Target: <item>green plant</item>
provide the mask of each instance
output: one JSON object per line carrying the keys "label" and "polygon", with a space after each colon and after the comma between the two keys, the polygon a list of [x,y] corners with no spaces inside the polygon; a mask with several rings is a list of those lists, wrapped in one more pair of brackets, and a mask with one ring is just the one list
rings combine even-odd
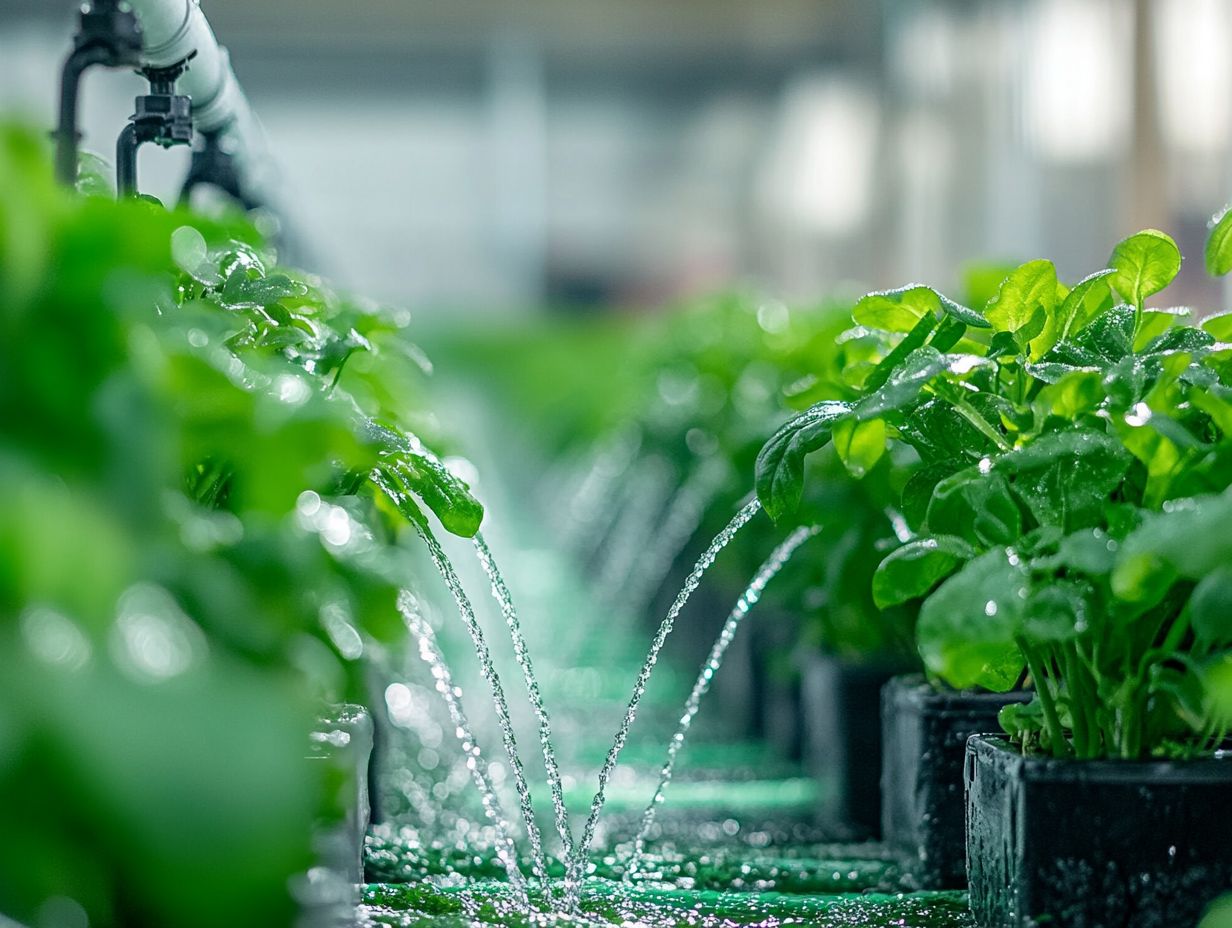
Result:
{"label": "green plant", "polygon": [[393,468],[450,530],[473,534],[483,510],[411,430],[431,420],[413,404],[421,371],[396,313],[337,297],[312,276],[276,267],[255,231],[243,221],[214,222],[147,202],[124,202],[62,190],[53,183],[46,144],[30,131],[3,127],[0,132],[0,451],[0,697],[0,872],[0,911],[33,923],[48,898],[70,897],[96,925],[174,924],[196,926],[285,923],[293,919],[288,880],[311,865],[311,822],[338,811],[322,766],[305,762],[313,719],[328,703],[365,695],[355,661],[366,633],[383,639],[402,632],[394,604],[399,589],[411,584],[400,517],[367,480],[377,467]]}
{"label": "green plant", "polygon": [[[1182,257],[1165,234],[1147,230],[1118,244],[1107,266],[1068,288],[1044,259],[1010,271],[979,313],[921,285],[867,295],[856,304],[841,389],[785,424],[762,448],[755,471],[759,497],[776,520],[794,511],[803,491],[805,457],[831,443],[856,478],[891,453],[907,471],[897,505],[910,538],[883,557],[872,580],[873,596],[882,607],[919,601],[918,646],[928,672],[951,685],[1005,691],[1028,677],[1037,693],[1031,704],[1006,708],[1002,725],[1027,749],[1085,758],[1209,750],[1224,737],[1229,719],[1218,707],[1232,633],[1226,524],[1232,481],[1232,344],[1232,317],[1221,314],[1195,324],[1187,310],[1145,306],[1177,275]],[[1216,271],[1231,264],[1227,217],[1215,227],[1207,263]]]}

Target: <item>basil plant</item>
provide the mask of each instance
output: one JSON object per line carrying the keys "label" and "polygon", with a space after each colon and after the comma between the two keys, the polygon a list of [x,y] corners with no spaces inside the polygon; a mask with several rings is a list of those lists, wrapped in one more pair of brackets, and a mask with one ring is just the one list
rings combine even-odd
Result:
{"label": "basil plant", "polygon": [[[1189,755],[1211,750],[1227,736],[1232,710],[1232,470],[1232,313],[1196,320],[1189,310],[1145,305],[1177,276],[1182,258],[1171,237],[1147,230],[1118,243],[1106,266],[1071,286],[1059,281],[1051,261],[1034,260],[1012,270],[982,307],[971,309],[921,284],[867,295],[854,306],[854,327],[841,336],[846,360],[839,389],[787,422],[763,447],[755,468],[759,498],[776,521],[794,513],[802,495],[805,457],[830,444],[856,479],[892,454],[903,479],[898,497],[899,543],[879,561],[871,587],[879,607],[918,604],[917,646],[931,679],[954,687],[1004,691],[1030,684],[1035,698],[1002,712],[1002,725],[1025,751],[1080,758]],[[1232,218],[1217,223],[1206,252],[1213,274],[1232,269]]]}

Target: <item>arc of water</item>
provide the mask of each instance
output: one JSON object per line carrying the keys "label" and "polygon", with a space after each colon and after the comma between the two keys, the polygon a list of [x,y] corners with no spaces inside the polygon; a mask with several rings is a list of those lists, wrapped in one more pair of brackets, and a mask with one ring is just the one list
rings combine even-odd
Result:
{"label": "arc of water", "polygon": [[529,912],[530,904],[525,878],[518,864],[516,847],[510,835],[509,827],[498,797],[486,773],[486,765],[461,703],[461,690],[454,685],[449,668],[430,625],[420,613],[411,595],[405,590],[398,595],[397,606],[411,634],[417,640],[421,658],[430,669],[433,676],[435,688],[444,700],[465,756],[467,766],[480,793],[485,813],[497,833],[497,855],[508,875],[510,883]]}
{"label": "arc of water", "polygon": [[416,528],[428,548],[431,557],[452,595],[456,606],[466,625],[480,662],[482,674],[489,685],[505,750],[510,763],[532,857],[534,874],[546,884],[547,871],[541,836],[535,817],[529,787],[517,745],[508,703],[483,632],[477,621],[473,606],[465,592],[461,582],[438,540],[424,527],[417,524]]}
{"label": "arc of water", "polygon": [[[478,622],[473,606],[449,558],[423,518],[419,517],[411,520],[452,597],[470,636],[480,662],[481,672],[491,692],[504,747],[512,772],[524,825],[530,845],[533,871],[538,879],[546,885],[547,871],[540,832],[534,814],[532,799],[517,745],[507,699],[482,629]],[[404,505],[409,502],[404,495],[393,487],[382,472],[378,470],[372,474],[373,482],[397,504]]]}
{"label": "arc of water", "polygon": [[624,879],[628,881],[634,877],[641,864],[649,834],[672,779],[677,758],[713,679],[721,667],[726,651],[734,639],[742,621],[757,603],[769,582],[774,578],[802,544],[820,531],[820,526],[803,526],[794,531],[776,547],[759,569],[729,615],[696,679],[675,732],[669,743],[656,790],[644,813]]}
{"label": "arc of water", "polygon": [[567,863],[573,856],[573,841],[558,763],[552,743],[552,734],[550,718],[546,710],[516,609],[509,589],[482,534],[478,532],[473,540],[480,562],[491,584],[491,593],[498,604],[510,633],[516,659],[522,672],[529,699],[538,724],[539,737],[548,783],[552,798],[555,824],[562,846],[562,857]]}
{"label": "arc of water", "polygon": [[590,848],[605,799],[606,787],[614,770],[636,716],[641,699],[660,652],[678,616],[719,553],[745,524],[753,518],[761,508],[756,498],[742,507],[724,529],[716,536],[697,562],[657,631],[649,652],[638,674],[629,705],[599,774],[598,789],[593,799],[581,842],[577,846],[570,866],[574,869],[573,882],[577,883]]}

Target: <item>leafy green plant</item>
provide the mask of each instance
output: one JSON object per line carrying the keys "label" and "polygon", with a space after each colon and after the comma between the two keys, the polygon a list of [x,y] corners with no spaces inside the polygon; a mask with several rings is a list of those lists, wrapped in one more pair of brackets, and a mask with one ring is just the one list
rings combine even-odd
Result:
{"label": "leafy green plant", "polygon": [[[1004,691],[1029,678],[1037,694],[1030,704],[1005,709],[1002,724],[1028,750],[1085,758],[1209,750],[1227,734],[1229,715],[1220,707],[1232,634],[1226,524],[1232,481],[1232,348],[1227,315],[1194,322],[1188,310],[1147,307],[1146,301],[1169,285],[1180,269],[1181,255],[1169,236],[1149,229],[1117,244],[1106,267],[1067,287],[1045,259],[1012,269],[979,313],[919,284],[866,296],[854,306],[855,327],[841,337],[849,352],[838,389],[785,424],[763,447],[756,465],[757,490],[769,514],[780,520],[794,512],[803,492],[805,458],[832,444],[855,479],[891,454],[905,471],[897,504],[908,538],[883,557],[871,582],[879,606],[919,602],[918,647],[929,673],[952,686]],[[1231,220],[1224,216],[1213,231],[1206,262],[1216,272],[1232,265]]]}
{"label": "leafy green plant", "polygon": [[483,515],[481,506],[416,435],[433,421],[416,401],[422,371],[397,313],[338,297],[313,276],[278,267],[254,230],[242,221],[211,221],[144,201],[124,202],[56,187],[45,143],[30,131],[3,127],[0,134],[0,476],[7,502],[0,509],[0,796],[5,839],[0,845],[0,911],[33,923],[46,899],[70,897],[96,925],[177,924],[199,926],[288,923],[293,916],[288,880],[311,865],[310,828],[317,815],[338,813],[323,766],[305,762],[313,719],[329,703],[365,695],[355,661],[365,632],[379,638],[401,633],[395,603],[399,589],[411,585],[400,515],[369,481],[376,468],[390,469],[452,531],[473,535]]}

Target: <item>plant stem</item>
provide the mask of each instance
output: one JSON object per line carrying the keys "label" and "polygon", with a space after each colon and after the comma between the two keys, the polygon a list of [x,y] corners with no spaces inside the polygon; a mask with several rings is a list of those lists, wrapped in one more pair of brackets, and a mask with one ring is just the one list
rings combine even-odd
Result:
{"label": "plant stem", "polygon": [[1094,700],[1087,688],[1077,655],[1076,645],[1071,643],[1063,648],[1063,652],[1069,688],[1070,708],[1073,726],[1075,752],[1078,757],[1087,758],[1094,756],[1093,734],[1088,713]]}
{"label": "plant stem", "polygon": [[1069,756],[1070,746],[1065,739],[1056,705],[1055,698],[1038,656],[1027,645],[1021,637],[1017,639],[1018,645],[1024,656],[1039,695],[1052,747],[1052,754],[1057,757]]}

